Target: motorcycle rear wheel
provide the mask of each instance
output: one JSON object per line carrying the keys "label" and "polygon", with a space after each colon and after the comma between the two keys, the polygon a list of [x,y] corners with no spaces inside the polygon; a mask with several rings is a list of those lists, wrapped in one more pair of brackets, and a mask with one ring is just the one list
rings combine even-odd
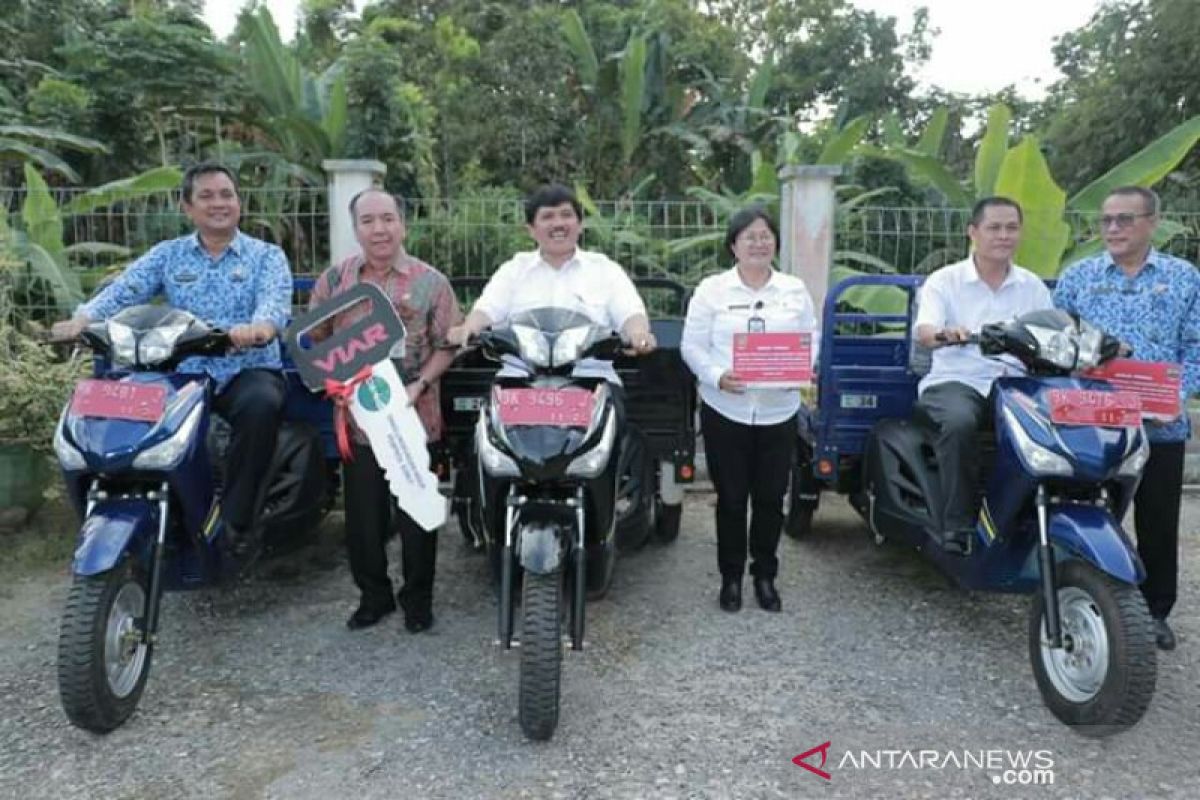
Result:
{"label": "motorcycle rear wheel", "polygon": [[526,572],[523,577],[522,622],[520,641],[519,714],[520,726],[527,737],[534,740],[547,740],[552,736],[557,726],[559,715],[562,653],[561,614],[562,584],[562,573],[540,574]]}
{"label": "motorcycle rear wheel", "polygon": [[1040,593],[1034,600],[1028,631],[1030,658],[1036,681],[1046,705],[1058,719],[1086,737],[1102,738],[1128,729],[1140,720],[1149,704],[1156,686],[1157,658],[1153,622],[1139,588],[1115,581],[1088,564],[1073,559],[1060,565],[1058,573],[1058,593],[1064,645],[1060,650],[1049,647],[1046,641],[1044,606]]}
{"label": "motorcycle rear wheel", "polygon": [[61,703],[71,724],[98,733],[109,732],[124,723],[137,707],[150,670],[152,646],[141,641],[141,627],[147,593],[145,577],[138,575],[127,560],[109,571],[93,576],[76,576],[69,592],[60,628],[57,669]]}

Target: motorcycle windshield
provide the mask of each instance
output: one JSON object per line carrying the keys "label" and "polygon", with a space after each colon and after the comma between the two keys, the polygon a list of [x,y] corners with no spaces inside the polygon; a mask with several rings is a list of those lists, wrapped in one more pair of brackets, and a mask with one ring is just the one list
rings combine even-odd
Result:
{"label": "motorcycle windshield", "polygon": [[517,339],[521,358],[528,366],[548,368],[561,368],[577,362],[591,345],[611,335],[611,330],[595,324],[591,318],[577,310],[557,307],[545,307],[517,313],[510,318],[509,325]]}

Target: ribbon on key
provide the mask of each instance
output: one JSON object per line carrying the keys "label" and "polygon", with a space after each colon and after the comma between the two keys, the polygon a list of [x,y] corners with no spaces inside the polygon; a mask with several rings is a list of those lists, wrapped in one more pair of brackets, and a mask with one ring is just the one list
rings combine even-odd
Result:
{"label": "ribbon on key", "polygon": [[351,448],[349,439],[348,404],[356,388],[372,376],[372,367],[367,365],[345,382],[329,378],[325,379],[324,389],[327,396],[333,403],[335,408],[334,419],[334,425],[338,450],[344,462],[353,460],[353,452]]}

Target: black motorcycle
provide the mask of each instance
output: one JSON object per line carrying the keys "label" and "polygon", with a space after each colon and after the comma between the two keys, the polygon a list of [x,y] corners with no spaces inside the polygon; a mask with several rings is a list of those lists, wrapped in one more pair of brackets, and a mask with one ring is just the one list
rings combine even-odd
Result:
{"label": "black motorcycle", "polygon": [[[519,718],[522,729],[531,739],[547,740],[558,726],[564,610],[572,649],[583,649],[586,600],[603,594],[611,583],[616,555],[618,478],[624,424],[622,402],[617,390],[597,371],[585,378],[587,359],[612,360],[623,345],[617,336],[576,311],[545,307],[515,315],[507,326],[483,332],[474,340],[485,355],[505,364],[495,375],[490,393],[479,412],[474,439],[475,458],[472,527],[481,533],[499,588],[499,644],[506,650],[520,644]],[[514,617],[518,592],[521,611],[520,631],[514,642]]]}

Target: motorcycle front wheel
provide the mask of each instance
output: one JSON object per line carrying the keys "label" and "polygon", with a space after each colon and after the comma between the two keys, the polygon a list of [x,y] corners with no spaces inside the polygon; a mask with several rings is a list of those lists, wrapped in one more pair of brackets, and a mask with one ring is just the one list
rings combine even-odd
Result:
{"label": "motorcycle front wheel", "polygon": [[106,733],[120,726],[135,710],[143,691],[151,663],[151,645],[142,641],[141,628],[147,594],[146,581],[127,560],[107,572],[92,576],[76,576],[69,592],[59,634],[57,671],[61,702],[68,718],[75,726],[99,733]]}
{"label": "motorcycle front wheel", "polygon": [[523,576],[522,620],[520,642],[519,715],[520,726],[527,737],[534,740],[547,740],[554,734],[559,716],[562,649],[561,619],[562,573],[540,574],[526,572]]}
{"label": "motorcycle front wheel", "polygon": [[1098,739],[1127,729],[1139,721],[1150,703],[1156,684],[1157,654],[1152,620],[1139,588],[1115,581],[1088,564],[1073,559],[1060,565],[1057,591],[1062,627],[1063,648],[1050,648],[1046,631],[1044,604],[1040,594],[1036,596],[1029,622],[1029,651],[1035,678],[1046,705],[1060,721],[1073,727],[1079,734]]}

